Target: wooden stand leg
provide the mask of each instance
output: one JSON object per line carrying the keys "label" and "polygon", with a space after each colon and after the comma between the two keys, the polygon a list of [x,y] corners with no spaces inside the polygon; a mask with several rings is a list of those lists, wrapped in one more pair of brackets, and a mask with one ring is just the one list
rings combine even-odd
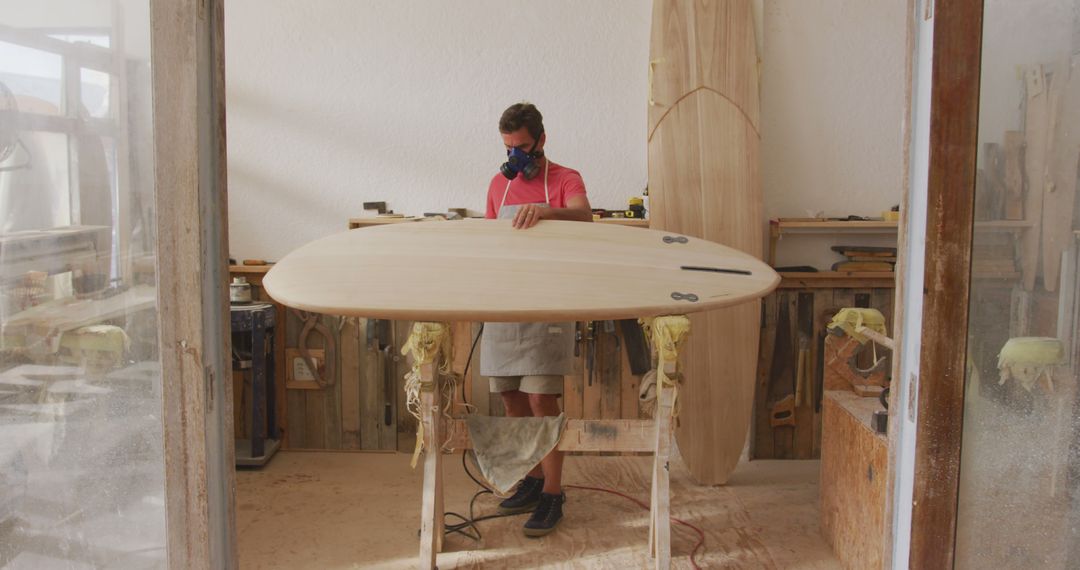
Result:
{"label": "wooden stand leg", "polygon": [[[672,417],[674,389],[666,385],[657,396],[657,408],[655,416],[656,432],[650,517],[650,554],[654,559],[656,569],[669,569],[671,560],[670,541],[670,482],[669,463],[672,432]],[[674,363],[666,363],[665,371],[669,377],[675,377],[676,368]]]}
{"label": "wooden stand leg", "polygon": [[425,448],[420,547],[420,569],[434,570],[436,566],[436,554],[441,551],[444,534],[443,482],[441,443],[441,392],[438,372],[439,359],[421,366],[422,387],[421,392],[421,411],[424,424],[424,438]]}

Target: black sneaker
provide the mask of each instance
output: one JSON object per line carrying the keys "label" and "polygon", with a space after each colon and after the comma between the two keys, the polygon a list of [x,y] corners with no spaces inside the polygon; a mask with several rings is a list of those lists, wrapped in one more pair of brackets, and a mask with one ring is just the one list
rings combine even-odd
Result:
{"label": "black sneaker", "polygon": [[565,493],[553,494],[541,493],[539,504],[528,521],[524,524],[524,532],[527,537],[541,537],[553,532],[563,515],[562,506],[566,499]]}
{"label": "black sneaker", "polygon": [[498,512],[505,515],[522,513],[533,511],[539,504],[545,479],[526,476],[518,485],[514,495],[502,501],[498,507]]}

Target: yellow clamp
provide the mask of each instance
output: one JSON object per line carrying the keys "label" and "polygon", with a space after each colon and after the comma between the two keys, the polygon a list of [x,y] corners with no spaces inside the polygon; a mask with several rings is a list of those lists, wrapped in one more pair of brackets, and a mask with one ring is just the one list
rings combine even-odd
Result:
{"label": "yellow clamp", "polygon": [[[425,322],[414,322],[409,338],[401,350],[401,355],[410,355],[414,364],[411,373],[414,377],[419,378],[422,365],[433,363],[441,354],[444,358],[437,373],[449,374],[452,369],[452,338],[449,324],[445,323]],[[420,454],[424,447],[425,429],[422,417],[418,423],[416,442],[410,465],[415,468]],[[420,382],[418,387],[420,391],[434,391],[434,382]],[[438,416],[433,416],[431,421],[438,421]]]}
{"label": "yellow clamp", "polygon": [[677,398],[677,385],[672,379],[668,377],[665,369],[668,362],[678,363],[678,350],[690,331],[690,321],[685,315],[656,317],[639,319],[650,345],[657,358],[657,395],[661,394],[665,385],[670,384],[676,391],[672,403],[673,409]]}

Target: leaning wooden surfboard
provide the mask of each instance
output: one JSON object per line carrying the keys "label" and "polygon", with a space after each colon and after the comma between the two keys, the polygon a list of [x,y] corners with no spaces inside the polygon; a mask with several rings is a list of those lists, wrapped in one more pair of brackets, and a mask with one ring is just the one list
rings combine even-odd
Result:
{"label": "leaning wooden surfboard", "polygon": [[[758,162],[760,138],[757,50],[750,0],[654,0],[650,57],[650,82],[648,156],[651,227],[715,241],[761,258],[763,245],[762,204]],[[760,302],[756,300],[738,306],[692,315],[692,334],[685,352],[685,382],[677,438],[680,452],[694,478],[702,484],[724,484],[737,463],[745,443],[751,417],[758,346]]]}

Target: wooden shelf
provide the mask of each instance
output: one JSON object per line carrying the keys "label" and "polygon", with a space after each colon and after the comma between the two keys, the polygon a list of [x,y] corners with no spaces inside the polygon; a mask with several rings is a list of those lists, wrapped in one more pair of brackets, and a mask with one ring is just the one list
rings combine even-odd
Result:
{"label": "wooden shelf", "polygon": [[[770,225],[781,234],[786,233],[824,232],[831,233],[889,233],[898,229],[898,222],[890,221],[821,221],[801,220],[789,221],[782,219],[770,221]],[[975,231],[1018,231],[1033,227],[1033,223],[1026,220],[996,220],[992,221],[977,221],[974,225]]]}
{"label": "wooden shelf", "polygon": [[1021,231],[1033,227],[1034,223],[1024,220],[996,220],[994,221],[979,221],[975,222],[974,227],[975,231],[995,231],[1012,232]]}
{"label": "wooden shelf", "polygon": [[413,222],[420,220],[418,217],[364,217],[362,218],[349,218],[348,223],[349,229],[354,229],[362,227],[375,226],[400,223]]}
{"label": "wooden shelf", "polygon": [[779,272],[782,279],[779,287],[783,289],[803,288],[895,288],[895,272],[860,272],[822,271],[820,272]]}
{"label": "wooden shelf", "polygon": [[781,233],[824,231],[829,232],[845,233],[853,230],[864,232],[868,230],[876,232],[888,233],[897,229],[899,222],[878,220],[866,221],[847,221],[800,219],[781,219],[770,220],[770,225]]}
{"label": "wooden shelf", "polygon": [[245,274],[265,274],[273,267],[272,263],[267,265],[248,266],[246,265],[230,265],[230,273]]}
{"label": "wooden shelf", "polygon": [[[365,227],[422,221],[421,217],[387,218],[367,217],[365,218],[349,218],[348,223],[349,229],[355,229]],[[644,219],[624,218],[605,218],[597,221],[601,223],[645,228],[649,228],[649,221]]]}
{"label": "wooden shelf", "polygon": [[885,235],[897,233],[898,222],[878,220],[872,221],[846,221],[806,218],[779,218],[770,220],[769,225],[768,263],[772,266],[776,267],[776,255],[777,245],[783,234],[788,233],[847,234],[878,234]]}
{"label": "wooden shelf", "polygon": [[634,227],[649,228],[650,224],[647,219],[625,218],[603,218],[596,221],[601,223]]}

